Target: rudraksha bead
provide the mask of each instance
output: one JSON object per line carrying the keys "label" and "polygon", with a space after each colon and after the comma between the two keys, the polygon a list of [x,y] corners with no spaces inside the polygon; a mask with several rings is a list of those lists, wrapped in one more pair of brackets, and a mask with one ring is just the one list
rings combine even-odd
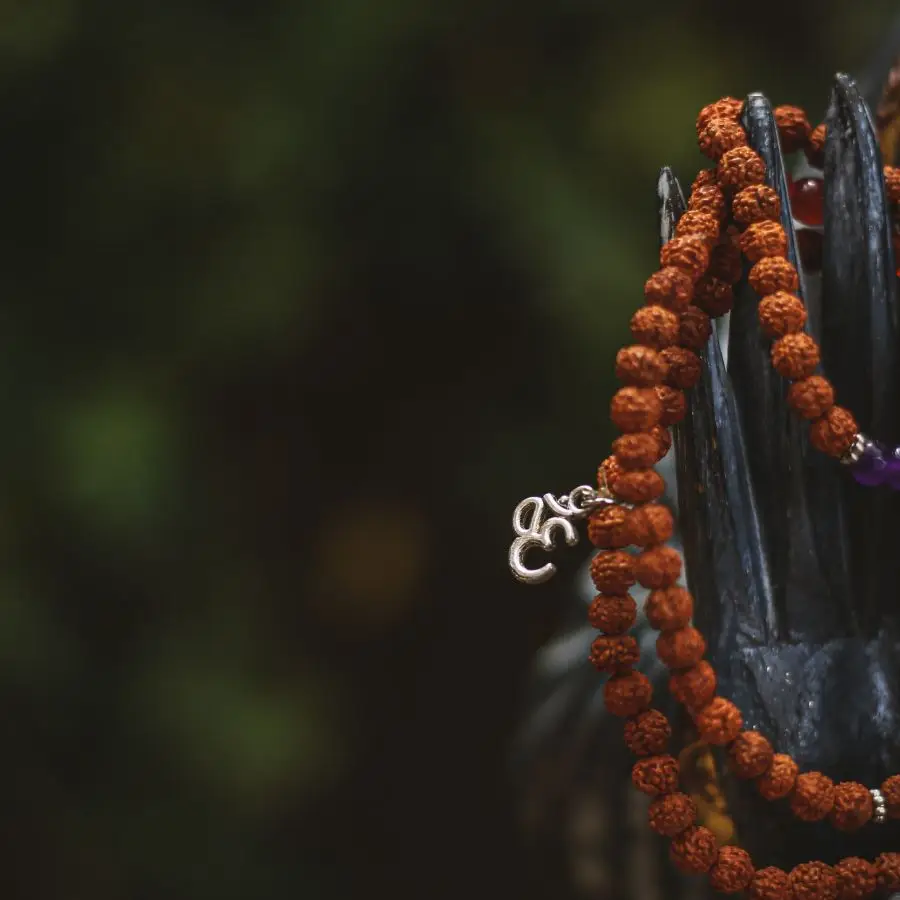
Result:
{"label": "rudraksha bead", "polygon": [[640,653],[637,642],[633,636],[625,634],[615,635],[608,635],[604,634],[597,637],[592,644],[590,654],[590,662],[598,671],[612,673],[628,670],[639,661]]}
{"label": "rudraksha bead", "polygon": [[768,220],[778,221],[780,216],[780,201],[778,193],[767,185],[760,184],[747,187],[737,193],[732,202],[732,210],[735,221],[745,224]]}
{"label": "rudraksha bead", "polygon": [[699,188],[709,185],[715,185],[717,182],[717,173],[715,168],[700,169],[690,188],[692,193]]}
{"label": "rudraksha bead", "polygon": [[843,831],[854,831],[866,824],[873,817],[873,798],[870,792],[864,785],[854,782],[844,782],[836,784],[834,790],[833,806],[829,815],[830,820],[837,829]]}
{"label": "rudraksha bead", "polygon": [[782,225],[778,222],[767,220],[765,221],[758,221],[748,226],[741,236],[740,241],[741,248],[748,260],[756,262],[766,257],[783,256],[787,253],[787,235]]}
{"label": "rudraksha bead", "polygon": [[667,587],[675,583],[681,574],[682,564],[681,558],[677,551],[670,547],[662,545],[647,549],[637,556],[634,565],[634,574],[640,584],[649,589]]}
{"label": "rudraksha bead", "polygon": [[624,738],[627,746],[631,752],[638,756],[658,755],[664,752],[672,735],[671,726],[666,716],[658,710],[651,709],[627,720],[624,726]]}
{"label": "rudraksha bead", "polygon": [[632,628],[636,621],[637,605],[634,599],[628,594],[615,595],[603,594],[598,594],[591,603],[588,612],[588,620],[593,627],[608,634],[623,634]]}
{"label": "rudraksha bead", "polygon": [[754,867],[750,856],[745,849],[735,846],[723,846],[719,850],[716,862],[709,871],[710,884],[714,889],[723,893],[730,894],[741,892],[749,886],[754,874]]}
{"label": "rudraksha bead", "polygon": [[885,166],[883,170],[884,179],[886,194],[890,203],[900,203],[900,168],[889,166]]}
{"label": "rudraksha bead", "polygon": [[818,821],[826,817],[833,808],[835,796],[833,781],[821,772],[807,772],[797,776],[790,802],[791,808],[795,816],[804,821]]}
{"label": "rudraksha bead", "polygon": [[767,256],[754,263],[748,275],[748,282],[751,288],[761,297],[781,291],[795,293],[799,286],[799,277],[796,269],[790,261],[782,256]]}
{"label": "rudraksha bead", "polygon": [[774,752],[771,744],[767,738],[757,731],[747,730],[740,733],[731,744],[728,750],[730,766],[736,777],[744,779],[756,778],[766,772],[773,760]]}
{"label": "rudraksha bead", "polygon": [[626,434],[619,437],[614,441],[612,447],[615,458],[623,468],[632,469],[638,469],[651,467],[661,458],[659,437],[652,432],[648,433],[639,432]]}
{"label": "rudraksha bead", "polygon": [[762,184],[765,180],[765,165],[758,153],[748,147],[737,147],[725,153],[719,161],[718,170],[718,184],[723,187],[732,187],[738,190],[754,184]]}
{"label": "rudraksha bead", "polygon": [[732,285],[721,279],[706,273],[697,283],[695,290],[695,302],[698,307],[712,317],[716,318],[730,311],[733,307],[734,297]]}
{"label": "rudraksha bead", "polygon": [[694,280],[690,274],[684,270],[671,266],[655,271],[646,282],[644,288],[644,295],[648,305],[658,305],[676,313],[681,312],[688,308],[692,301],[694,288]]}
{"label": "rudraksha bead", "polygon": [[709,257],[710,249],[705,238],[694,234],[690,234],[672,238],[660,250],[660,263],[662,267],[671,266],[676,266],[683,269],[689,273],[695,281],[704,273],[709,263]]}
{"label": "rudraksha bead", "polygon": [[645,611],[648,621],[653,628],[662,631],[674,631],[685,627],[690,623],[693,613],[693,598],[689,591],[682,587],[676,585],[671,587],[654,590],[649,594],[645,604]]}
{"label": "rudraksha bead", "polygon": [[676,867],[683,872],[691,874],[701,874],[707,872],[715,863],[718,853],[718,845],[714,834],[707,828],[695,825],[690,827],[673,838],[670,848],[670,857]]}
{"label": "rudraksha bead", "polygon": [[658,305],[649,305],[640,308],[632,315],[630,326],[632,335],[636,342],[658,349],[669,347],[677,342],[680,328],[680,321],[677,313]]}
{"label": "rudraksha bead", "polygon": [[616,392],[610,404],[610,418],[619,430],[626,433],[648,430],[655,425],[659,423],[662,412],[662,407],[654,390],[650,388],[625,387]]}
{"label": "rudraksha bead", "polygon": [[[668,373],[668,365],[658,352],[652,348],[642,345],[634,345],[620,349],[616,357],[616,374],[618,379],[629,385],[651,387],[663,383]],[[683,330],[683,321],[679,329]]]}
{"label": "rudraksha bead", "polygon": [[896,852],[888,852],[880,854],[876,859],[875,864],[878,884],[880,888],[888,890],[896,890],[900,889],[900,853]]}
{"label": "rudraksha bead", "polygon": [[720,221],[709,213],[697,210],[688,210],[681,216],[676,225],[675,234],[678,237],[691,234],[702,236],[711,247],[719,238]]}
{"label": "rudraksha bead", "polygon": [[800,298],[786,292],[777,292],[763,298],[758,307],[758,318],[763,332],[768,336],[774,338],[782,337],[788,334],[802,331],[807,319],[807,309]]}
{"label": "rudraksha bead", "polygon": [[617,504],[608,504],[593,512],[588,520],[587,534],[589,539],[596,547],[606,549],[620,549],[629,545],[629,536],[625,526],[628,518],[628,511]]}
{"label": "rudraksha bead", "polygon": [[674,425],[683,420],[687,409],[686,399],[682,390],[666,385],[659,385],[654,388],[662,406],[662,413],[659,424],[666,426]]}
{"label": "rudraksha bead", "polygon": [[680,315],[679,344],[696,352],[703,350],[712,332],[712,325],[709,314],[697,306],[692,306]]}
{"label": "rudraksha bead", "polygon": [[790,884],[792,900],[837,900],[837,879],[833,868],[820,861],[814,861],[796,865],[790,874]]}
{"label": "rudraksha bead", "polygon": [[790,386],[787,396],[788,403],[792,410],[802,418],[808,420],[817,419],[829,411],[834,406],[834,391],[832,386],[826,378],[820,375],[813,375],[795,382]]}
{"label": "rudraksha bead", "polygon": [[788,154],[804,149],[807,145],[812,128],[807,118],[805,111],[795,106],[784,105],[776,107],[773,111],[777,126],[781,145],[783,153]]}
{"label": "rudraksha bead", "polygon": [[706,186],[700,187],[693,191],[688,201],[688,209],[708,213],[717,219],[721,221],[726,213],[726,201],[722,189],[717,185],[710,184]]}
{"label": "rudraksha bead", "polygon": [[796,781],[799,769],[797,765],[788,754],[775,753],[773,757],[772,763],[766,772],[757,779],[756,783],[760,794],[767,800],[775,800],[787,796],[792,790]]}
{"label": "rudraksha bead", "polygon": [[705,640],[700,632],[692,627],[685,627],[674,631],[664,632],[659,635],[656,642],[656,648],[658,657],[668,668],[677,670],[691,667],[697,664],[704,655],[706,648]]}
{"label": "rudraksha bead", "polygon": [[667,794],[677,789],[679,777],[679,765],[677,760],[670,755],[659,755],[639,759],[632,768],[632,782],[637,789],[650,795]]}
{"label": "rudraksha bead", "polygon": [[648,708],[652,699],[652,686],[648,678],[637,670],[612,676],[604,685],[604,700],[609,713],[618,717],[626,717],[635,716]]}
{"label": "rudraksha bead", "polygon": [[660,450],[658,460],[663,458],[670,450],[672,443],[672,437],[670,431],[665,427],[660,424],[651,429],[650,434],[657,438]]}
{"label": "rudraksha bead", "polygon": [[822,168],[824,163],[824,147],[827,131],[824,123],[815,127],[810,134],[809,141],[805,151],[810,164],[818,168]]}
{"label": "rudraksha bead", "polygon": [[698,134],[711,119],[718,118],[727,119],[737,122],[743,106],[742,101],[731,97],[725,97],[703,107],[697,117],[696,124]]}
{"label": "rudraksha bead", "polygon": [[626,513],[625,523],[625,531],[630,543],[640,547],[664,543],[670,539],[674,531],[674,519],[670,510],[662,504],[650,504],[634,508]]}
{"label": "rudraksha bead", "polygon": [[848,857],[843,859],[834,866],[834,872],[837,880],[838,892],[838,900],[859,900],[870,896],[875,890],[877,886],[876,868],[867,860],[857,857]]}
{"label": "rudraksha bead", "polygon": [[692,351],[685,348],[674,346],[670,346],[663,349],[661,354],[670,366],[667,382],[670,386],[685,390],[692,388],[699,380],[701,373],[701,363],[699,357]]}
{"label": "rudraksha bead", "polygon": [[858,426],[852,414],[849,410],[839,406],[833,406],[822,416],[813,422],[810,431],[810,441],[815,448],[835,458],[840,458],[848,451],[858,432]]}
{"label": "rudraksha bead", "polygon": [[689,668],[682,672],[674,673],[669,679],[669,689],[674,698],[690,712],[695,711],[707,705],[715,695],[717,684],[717,677],[711,664],[705,660],[701,660],[694,666]]}
{"label": "rudraksha bead", "polygon": [[740,232],[735,226],[728,226],[711,254],[710,265],[707,271],[708,275],[721,280],[730,285],[735,284],[742,277],[744,264],[738,240]]}
{"label": "rudraksha bead", "polygon": [[622,550],[611,550],[598,553],[591,562],[591,573],[592,579],[599,592],[610,594],[624,594],[635,582],[635,557]]}
{"label": "rudraksha bead", "polygon": [[882,784],[880,788],[885,802],[887,814],[889,818],[900,818],[900,775],[893,775],[886,779]]}
{"label": "rudraksha bead", "polygon": [[609,486],[615,496],[622,501],[629,503],[640,504],[647,503],[660,497],[665,489],[665,482],[661,475],[653,468],[646,469],[624,470],[609,482]]}
{"label": "rudraksha bead", "polygon": [[740,733],[743,727],[743,717],[737,706],[732,702],[722,697],[714,697],[709,703],[695,714],[694,720],[701,739],[706,742],[715,746],[723,746],[732,742]]}
{"label": "rudraksha bead", "polygon": [[697,813],[696,804],[690,796],[681,792],[660,795],[650,803],[648,810],[648,820],[651,829],[658,834],[669,837],[673,837],[695,824]]}
{"label": "rudraksha bead", "polygon": [[756,871],[748,889],[749,896],[754,900],[790,900],[790,878],[788,873],[776,867],[767,867]]}
{"label": "rudraksha bead", "polygon": [[807,334],[802,333],[788,334],[773,343],[771,351],[772,364],[780,376],[792,380],[796,380],[808,377],[813,374],[820,361],[820,353],[819,348],[814,339]]}

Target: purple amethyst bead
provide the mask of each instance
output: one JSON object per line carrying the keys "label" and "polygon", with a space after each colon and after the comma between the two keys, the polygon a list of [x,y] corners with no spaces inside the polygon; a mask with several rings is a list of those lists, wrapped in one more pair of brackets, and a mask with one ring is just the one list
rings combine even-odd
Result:
{"label": "purple amethyst bead", "polygon": [[894,490],[900,490],[900,447],[896,447],[886,455],[886,475],[884,483],[888,485]]}
{"label": "purple amethyst bead", "polygon": [[886,483],[889,476],[889,460],[885,458],[885,449],[883,445],[877,442],[869,441],[857,461],[851,465],[851,472],[855,480],[859,483],[866,486],[876,486]]}

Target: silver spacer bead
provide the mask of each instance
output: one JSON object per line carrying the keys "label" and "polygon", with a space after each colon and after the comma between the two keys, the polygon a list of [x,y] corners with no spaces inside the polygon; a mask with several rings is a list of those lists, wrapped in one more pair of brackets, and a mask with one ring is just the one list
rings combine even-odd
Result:
{"label": "silver spacer bead", "polygon": [[855,437],[853,442],[845,454],[841,457],[840,462],[846,465],[852,465],[859,461],[868,446],[873,443],[868,437],[859,432]]}
{"label": "silver spacer bead", "polygon": [[873,811],[873,821],[877,824],[883,824],[887,818],[887,811],[884,797],[880,789],[869,789],[873,799],[874,810]]}

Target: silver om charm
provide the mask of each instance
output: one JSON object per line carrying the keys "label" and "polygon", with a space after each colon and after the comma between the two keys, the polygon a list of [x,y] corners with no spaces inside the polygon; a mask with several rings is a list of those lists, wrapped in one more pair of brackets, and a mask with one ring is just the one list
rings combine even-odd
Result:
{"label": "silver om charm", "polygon": [[[586,517],[598,507],[614,502],[609,493],[602,493],[587,485],[583,485],[558,498],[548,492],[542,498],[537,496],[525,498],[516,508],[513,515],[513,528],[517,536],[512,543],[509,553],[509,566],[515,578],[523,583],[536,584],[545,582],[555,574],[556,566],[549,562],[536,569],[528,568],[525,562],[526,552],[532,548],[541,548],[548,553],[554,548],[557,535],[561,534],[570,547],[578,543],[578,534],[572,522]],[[545,519],[545,505],[553,515]]]}

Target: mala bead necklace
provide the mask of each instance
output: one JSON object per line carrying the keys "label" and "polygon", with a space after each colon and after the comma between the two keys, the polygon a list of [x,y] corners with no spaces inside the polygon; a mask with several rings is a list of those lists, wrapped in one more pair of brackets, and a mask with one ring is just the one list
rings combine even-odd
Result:
{"label": "mala bead necklace", "polygon": [[[900,450],[861,434],[851,411],[837,404],[832,384],[819,373],[820,351],[814,339],[803,331],[808,314],[798,291],[799,275],[790,260],[778,193],[766,184],[765,161],[750,146],[740,119],[743,102],[728,97],[704,107],[697,119],[698,146],[717,166],[701,171],[693,183],[688,207],[660,254],[660,268],[644,284],[646,304],[631,317],[632,344],[616,354],[616,376],[623,384],[610,403],[610,417],[620,433],[598,471],[598,490],[584,484],[565,496],[529,497],[516,508],[510,566],[517,579],[530,584],[547,580],[555,570],[551,562],[536,570],[525,566],[525,553],[532,547],[551,549],[560,531],[569,545],[578,540],[572,522],[586,517],[589,540],[601,550],[591,562],[591,576],[598,593],[587,612],[590,624],[601,632],[591,646],[590,663],[609,676],[602,691],[608,712],[624,719],[624,740],[637,759],[631,771],[634,787],[652,797],[647,817],[651,830],[670,839],[670,860],[683,872],[707,875],[713,889],[726,893],[745,891],[755,900],[852,900],[869,896],[878,888],[900,891],[900,852],[884,852],[873,862],[849,856],[832,867],[816,860],[800,864],[788,872],[774,867],[756,868],[748,852],[736,846],[719,846],[713,832],[698,824],[695,801],[680,788],[679,760],[667,752],[673,729],[664,713],[652,707],[652,684],[637,668],[640,647],[629,631],[636,622],[637,606],[628,592],[636,583],[649,590],[645,606],[646,619],[659,633],[655,652],[670,671],[669,691],[691,717],[702,742],[724,748],[733,775],[754,782],[759,794],[769,801],[785,800],[796,818],[807,823],[826,820],[842,832],[900,817],[900,774],[889,777],[875,790],[855,782],[835,783],[821,772],[801,772],[791,756],[776,752],[764,734],[743,728],[743,715],[733,702],[717,694],[716,672],[705,658],[706,641],[693,625],[693,597],[679,584],[683,565],[680,552],[667,545],[676,527],[670,510],[658,502],[666,483],[654,467],[671,448],[669,429],[686,415],[685,393],[701,376],[700,351],[712,333],[711,319],[729,312],[734,301],[732,287],[741,278],[744,257],[752,264],[747,281],[760,298],[758,315],[761,331],[771,339],[772,368],[791,383],[786,396],[792,412],[808,423],[811,446],[848,466],[858,483],[900,489]],[[812,165],[822,166],[825,125],[812,128],[801,108],[785,105],[774,110],[783,152],[804,151]],[[900,169],[884,167],[884,184],[889,201],[900,204]],[[725,225],[728,210],[738,227]]]}

